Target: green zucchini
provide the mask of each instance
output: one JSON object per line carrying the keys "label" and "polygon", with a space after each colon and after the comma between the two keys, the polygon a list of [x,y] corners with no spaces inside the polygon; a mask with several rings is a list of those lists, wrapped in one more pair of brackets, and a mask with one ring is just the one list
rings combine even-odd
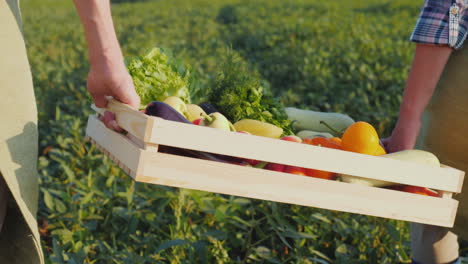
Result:
{"label": "green zucchini", "polygon": [[307,130],[302,130],[295,134],[300,138],[303,139],[318,137],[331,138],[334,136],[332,134],[325,132],[319,132]]}
{"label": "green zucchini", "polygon": [[[436,167],[440,167],[440,162],[436,156],[432,153],[427,151],[412,149],[414,150],[406,150],[392,153],[378,156],[381,157],[395,159],[405,161],[417,163],[430,166]],[[394,183],[378,180],[376,180],[341,174],[339,177],[343,182],[358,184],[375,187],[382,187],[394,185],[396,184]]]}
{"label": "green zucchini", "polygon": [[292,121],[292,126],[296,131],[303,130],[309,130],[319,132],[325,132],[333,134],[337,134],[335,132],[327,127],[323,124],[321,124],[321,120],[322,121],[326,122],[329,126],[338,131],[343,131],[349,126],[355,122],[352,118],[347,115],[339,113],[331,112],[320,112],[300,109],[292,107],[286,107],[285,111],[288,117],[288,119]]}

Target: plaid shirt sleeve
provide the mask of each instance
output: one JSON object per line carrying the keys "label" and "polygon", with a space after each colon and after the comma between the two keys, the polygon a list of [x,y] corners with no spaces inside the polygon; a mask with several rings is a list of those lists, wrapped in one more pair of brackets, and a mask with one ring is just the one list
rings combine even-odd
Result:
{"label": "plaid shirt sleeve", "polygon": [[411,35],[410,39],[412,42],[438,45],[448,45],[456,49],[462,48],[468,33],[468,5],[463,2],[467,0],[426,0],[420,14],[415,27]]}

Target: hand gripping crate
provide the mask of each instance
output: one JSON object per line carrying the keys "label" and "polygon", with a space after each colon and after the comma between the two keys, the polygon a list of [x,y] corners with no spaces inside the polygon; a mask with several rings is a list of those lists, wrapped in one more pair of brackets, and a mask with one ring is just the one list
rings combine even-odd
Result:
{"label": "hand gripping crate", "polygon": [[[112,99],[106,109],[93,108],[98,112],[109,111],[114,113],[118,124],[127,131],[127,136],[108,129],[95,115],[89,116],[86,132],[86,136],[121,168],[137,182],[141,182],[245,197],[380,217],[448,227],[453,227],[459,201],[452,198],[452,194],[460,193],[465,172],[445,166],[436,168],[408,162],[332,149],[239,133],[229,132],[211,128],[176,122],[146,115]],[[210,153],[239,157],[308,168],[409,185],[431,188],[441,193],[441,197],[434,197],[381,188],[367,186],[273,171],[184,155],[164,153],[160,150],[167,146],[200,153],[210,158]]]}

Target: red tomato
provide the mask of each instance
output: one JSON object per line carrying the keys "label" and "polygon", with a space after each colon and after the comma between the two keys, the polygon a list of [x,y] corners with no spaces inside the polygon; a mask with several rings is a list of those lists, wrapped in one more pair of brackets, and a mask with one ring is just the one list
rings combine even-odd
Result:
{"label": "red tomato", "polygon": [[387,188],[392,189],[407,192],[422,195],[437,197],[440,197],[439,193],[430,189],[423,187],[414,186],[406,185],[394,185],[396,186],[391,186]]}
{"label": "red tomato", "polygon": [[194,120],[192,123],[196,125],[200,125],[200,123],[203,119],[204,118],[201,118]]}
{"label": "red tomato", "polygon": [[336,149],[342,149],[341,145],[326,138],[320,137],[317,137],[309,139],[304,139],[302,143],[324,147]]}
{"label": "red tomato", "polygon": [[312,177],[318,178],[331,180],[335,179],[336,174],[332,172],[323,171],[312,169],[305,169],[305,170],[307,176]]}
{"label": "red tomato", "polygon": [[281,164],[273,163],[268,163],[265,167],[265,169],[281,172],[283,172],[285,168],[285,165]]}
{"label": "red tomato", "polygon": [[289,165],[285,166],[284,171],[284,172],[293,174],[306,176],[306,173],[304,168],[293,166],[287,166]]}

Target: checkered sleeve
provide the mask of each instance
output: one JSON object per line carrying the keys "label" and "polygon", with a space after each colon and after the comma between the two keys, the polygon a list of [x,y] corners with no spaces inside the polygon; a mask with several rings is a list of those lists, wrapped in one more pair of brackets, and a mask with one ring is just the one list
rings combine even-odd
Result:
{"label": "checkered sleeve", "polygon": [[456,49],[461,48],[467,36],[468,22],[468,12],[463,0],[426,0],[422,8],[415,27],[411,35],[410,39],[412,42],[438,45],[448,45]]}

